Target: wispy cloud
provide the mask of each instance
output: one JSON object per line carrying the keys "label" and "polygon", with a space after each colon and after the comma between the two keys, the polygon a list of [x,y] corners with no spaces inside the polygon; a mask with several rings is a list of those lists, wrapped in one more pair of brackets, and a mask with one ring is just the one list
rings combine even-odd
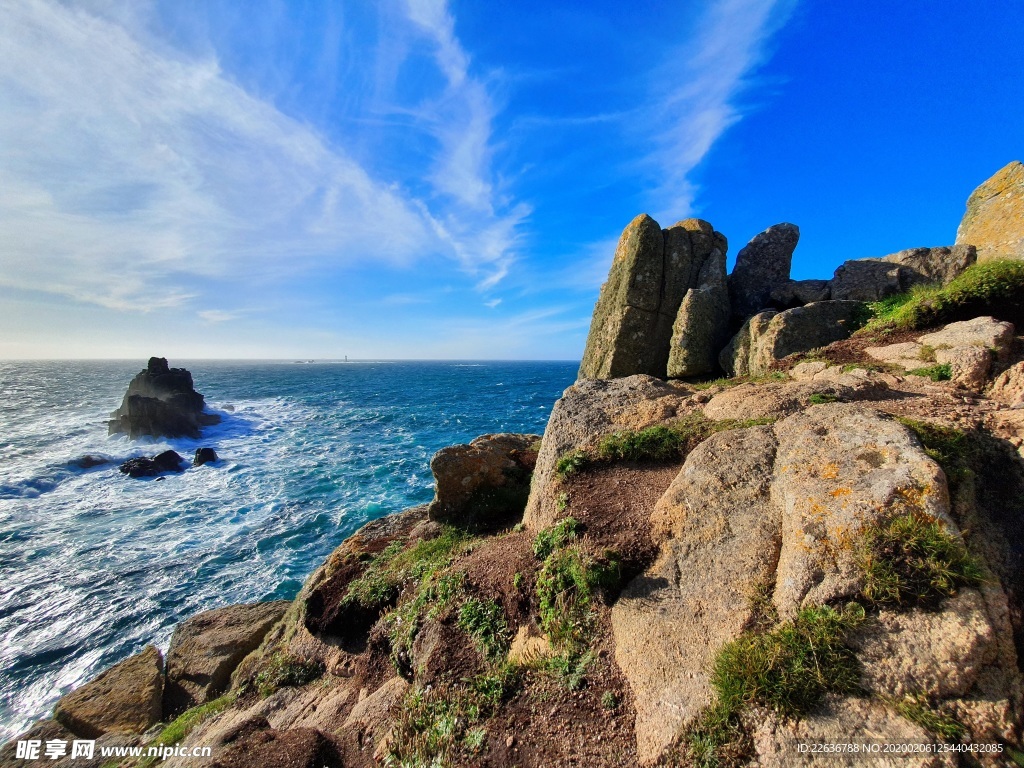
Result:
{"label": "wispy cloud", "polygon": [[144,31],[145,15],[120,2],[57,3],[51,0],[0,1],[4,22],[0,27],[0,207],[0,285],[59,294],[118,310],[148,310],[181,306],[202,295],[204,278],[257,281],[266,286],[306,270],[331,270],[361,262],[403,264],[430,254],[448,255],[487,286],[500,279],[512,261],[517,227],[527,213],[522,205],[497,214],[489,170],[492,106],[483,84],[468,75],[468,57],[455,37],[452,18],[443,4],[414,3],[410,16],[435,41],[436,61],[448,82],[429,130],[437,134],[441,148],[430,181],[455,203],[424,201],[359,164],[337,143],[246,91],[222,71],[213,50],[184,52]]}
{"label": "wispy cloud", "polygon": [[455,22],[445,0],[404,0],[408,18],[431,45],[433,57],[446,82],[445,91],[418,108],[417,113],[429,126],[439,146],[430,178],[434,191],[456,205],[444,207],[434,218],[435,231],[450,244],[465,268],[484,274],[478,283],[481,290],[491,288],[504,278],[514,262],[519,229],[530,213],[530,207],[522,202],[509,205],[496,185],[493,168],[493,122],[496,110],[486,82],[470,73],[471,60],[455,33]]}
{"label": "wispy cloud", "polygon": [[679,218],[692,212],[696,190],[691,175],[723,133],[743,117],[744,111],[740,99],[758,66],[766,59],[773,35],[786,23],[798,0],[715,0],[692,26],[697,32],[693,38],[683,41],[653,73],[651,91],[646,108],[650,129],[649,138],[655,149],[644,159],[650,173],[655,172],[658,178],[651,195],[660,211]]}

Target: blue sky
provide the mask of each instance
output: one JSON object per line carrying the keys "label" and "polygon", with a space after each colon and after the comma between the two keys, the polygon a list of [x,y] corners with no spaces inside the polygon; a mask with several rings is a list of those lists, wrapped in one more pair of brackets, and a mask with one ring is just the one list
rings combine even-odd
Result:
{"label": "blue sky", "polygon": [[690,215],[706,218],[730,240],[730,260],[755,233],[784,220],[802,227],[793,277],[827,277],[843,259],[882,255],[907,247],[951,244],[970,190],[1005,164],[1024,157],[1024,4],[929,2],[746,0],[622,3],[359,1],[0,0],[0,357],[11,358],[238,358],[578,358],[618,234],[637,213],[648,212],[665,226]]}

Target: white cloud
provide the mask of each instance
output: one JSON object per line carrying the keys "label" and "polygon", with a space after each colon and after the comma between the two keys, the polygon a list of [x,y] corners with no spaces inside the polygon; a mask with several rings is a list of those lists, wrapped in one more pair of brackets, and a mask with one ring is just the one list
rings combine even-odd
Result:
{"label": "white cloud", "polygon": [[[451,243],[437,236],[428,208],[397,188],[375,179],[340,148],[328,145],[315,131],[244,91],[221,72],[215,58],[193,58],[124,25],[133,17],[116,3],[93,3],[104,15],[48,0],[0,0],[0,102],[0,235],[0,283],[18,288],[51,292],[117,309],[148,309],[182,305],[203,291],[201,279],[211,277],[271,282],[311,267],[327,268],[360,260],[403,263],[430,253],[452,254],[465,269],[506,257],[512,238],[499,219],[475,228],[463,217],[442,213]],[[449,34],[439,58],[453,78],[465,69],[464,54]]]}
{"label": "white cloud", "polygon": [[695,37],[683,42],[654,73],[652,89],[645,112],[655,150],[645,159],[649,169],[659,176],[652,195],[666,224],[692,212],[696,190],[690,176],[722,134],[744,116],[738,101],[753,73],[766,57],[771,38],[788,19],[797,0],[715,0],[692,26],[698,31]]}

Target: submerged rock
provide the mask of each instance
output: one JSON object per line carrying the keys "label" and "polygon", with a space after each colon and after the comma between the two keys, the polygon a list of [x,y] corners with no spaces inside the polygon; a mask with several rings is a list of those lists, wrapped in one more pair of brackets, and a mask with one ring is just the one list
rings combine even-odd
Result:
{"label": "submerged rock", "polygon": [[957,230],[956,242],[975,245],[979,262],[997,259],[1024,259],[1024,163],[1013,161],[975,189],[968,200],[965,214]]}
{"label": "submerged rock", "polygon": [[119,468],[122,473],[134,478],[148,477],[170,472],[182,472],[184,460],[176,451],[168,450],[152,458],[142,457],[133,458],[121,464]]}
{"label": "submerged rock", "polygon": [[133,439],[145,435],[160,437],[184,437],[199,438],[201,427],[219,423],[221,417],[204,412],[204,396],[194,390],[191,373],[184,368],[170,368],[165,358],[151,357],[145,370],[140,372],[130,383],[120,407],[112,413],[108,426],[109,434],[126,433]]}

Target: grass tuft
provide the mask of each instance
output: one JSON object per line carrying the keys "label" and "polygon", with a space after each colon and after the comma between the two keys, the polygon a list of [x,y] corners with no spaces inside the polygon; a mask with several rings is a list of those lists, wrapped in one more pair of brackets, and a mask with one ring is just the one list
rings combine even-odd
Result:
{"label": "grass tuft", "polygon": [[874,317],[859,333],[874,333],[896,330],[915,330],[989,314],[1013,322],[1019,322],[1024,314],[1024,262],[1013,260],[997,260],[973,265],[945,286],[938,285],[916,286],[908,292],[870,304]]}
{"label": "grass tuft", "polygon": [[538,533],[533,545],[533,552],[538,559],[543,560],[556,550],[563,547],[571,541],[577,538],[581,527],[579,521],[572,517],[568,517],[553,526]]}
{"label": "grass tuft", "polygon": [[897,515],[864,531],[857,552],[858,562],[864,573],[863,597],[872,605],[933,605],[943,598],[955,595],[960,587],[978,585],[983,577],[979,561],[969,554],[962,540],[949,532],[934,518],[917,510]]}
{"label": "grass tuft", "polygon": [[854,602],[841,611],[825,606],[804,608],[795,618],[766,633],[748,632],[723,647],[715,658],[711,679],[718,696],[721,713],[734,714],[747,705],[760,705],[769,707],[785,717],[797,718],[811,711],[830,692],[849,694],[859,691],[860,665],[854,653],[846,644],[847,635],[864,621],[865,614],[862,607]]}
{"label": "grass tuft", "polygon": [[887,703],[893,708],[896,713],[946,741],[956,741],[962,738],[966,732],[965,726],[952,716],[932,706],[926,697],[920,695],[896,700],[888,700]]}
{"label": "grass tuft", "polygon": [[752,752],[752,745],[749,737],[742,728],[736,713],[729,710],[719,703],[705,708],[701,713],[684,731],[680,737],[680,746],[673,750],[676,754],[673,764],[691,765],[697,768],[735,768],[746,763]]}
{"label": "grass tuft", "polygon": [[818,405],[836,402],[840,400],[839,396],[829,393],[815,393],[809,396],[808,401],[809,405]]}
{"label": "grass tuft", "polygon": [[509,629],[503,608],[495,600],[482,600],[471,598],[464,602],[459,611],[458,626],[470,635],[483,655],[491,660],[501,657],[506,653],[510,644]]}
{"label": "grass tuft", "polygon": [[284,687],[299,687],[305,685],[322,676],[324,671],[323,667],[319,662],[302,659],[286,652],[278,652],[272,656],[269,663],[259,672],[254,681],[255,686],[259,694],[265,697]]}
{"label": "grass tuft", "polygon": [[948,363],[944,363],[920,368],[912,369],[906,372],[911,375],[926,377],[934,381],[949,381],[952,377],[952,366]]}
{"label": "grass tuft", "polygon": [[763,425],[771,423],[776,419],[772,417],[744,420],[727,419],[715,421],[707,419],[702,414],[695,414],[668,426],[660,425],[640,430],[620,431],[604,437],[593,451],[578,449],[565,453],[556,464],[556,474],[564,480],[578,472],[598,464],[619,461],[643,462],[680,460],[698,444],[717,432]]}
{"label": "grass tuft", "polygon": [[369,610],[381,610],[395,601],[404,583],[409,580],[418,581],[450,565],[457,551],[465,546],[470,539],[464,532],[452,527],[445,527],[441,534],[433,539],[417,541],[413,546],[406,548],[402,542],[394,542],[373,558],[361,576],[350,583],[345,598],[345,602]]}
{"label": "grass tuft", "polygon": [[478,754],[483,750],[486,740],[486,730],[476,725],[492,715],[498,706],[512,695],[519,683],[519,675],[516,669],[506,665],[491,673],[478,676],[459,685],[428,688],[414,687],[405,697],[384,765],[396,768],[418,768],[450,765]]}

